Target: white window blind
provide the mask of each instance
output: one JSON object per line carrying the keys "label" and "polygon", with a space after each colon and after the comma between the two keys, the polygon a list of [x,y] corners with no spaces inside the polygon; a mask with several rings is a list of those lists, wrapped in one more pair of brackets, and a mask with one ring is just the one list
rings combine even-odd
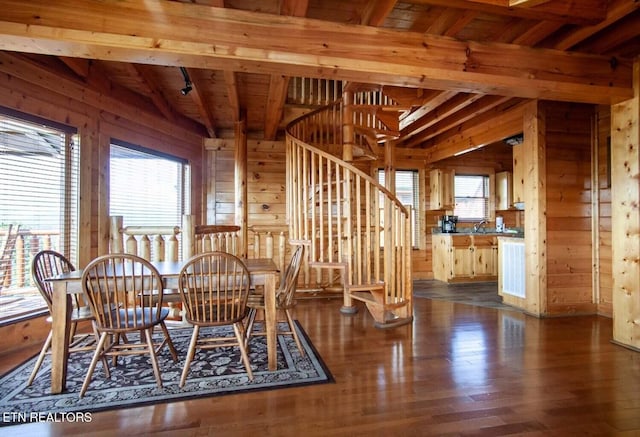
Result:
{"label": "white window blind", "polygon": [[489,218],[489,177],[481,175],[456,175],[454,187],[455,198],[454,215],[458,216],[458,220],[467,221],[477,221]]}
{"label": "white window blind", "polygon": [[123,216],[123,226],[181,226],[182,215],[190,211],[189,195],[190,191],[190,177],[188,164],[181,159],[161,154],[135,146],[118,143],[111,144],[110,160],[110,192],[109,215],[118,215]]}
{"label": "white window blind", "polygon": [[26,291],[30,288],[35,295],[40,295],[33,286],[30,273],[31,258],[41,249],[52,249],[62,253],[75,264],[77,263],[78,203],[78,169],[79,149],[75,129],[7,110],[0,115],[0,242],[4,241],[10,224],[14,232],[19,226],[19,233],[9,263],[0,267],[1,293],[5,295],[13,290]]}
{"label": "white window blind", "polygon": [[[419,240],[420,231],[417,222],[417,208],[419,204],[419,194],[418,171],[410,170],[398,170],[396,173],[396,190],[395,194],[402,204],[411,207],[411,220],[413,233],[412,238],[412,244],[415,248]],[[385,174],[384,170],[378,170],[378,180],[381,185],[385,186]],[[380,203],[382,209],[385,203],[381,200]]]}

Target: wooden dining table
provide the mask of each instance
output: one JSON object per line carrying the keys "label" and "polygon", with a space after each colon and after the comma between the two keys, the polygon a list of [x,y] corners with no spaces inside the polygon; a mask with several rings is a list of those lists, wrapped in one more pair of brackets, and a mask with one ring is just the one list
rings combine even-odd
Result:
{"label": "wooden dining table", "polygon": [[[51,377],[51,393],[56,394],[64,392],[66,388],[67,365],[68,359],[68,346],[70,333],[72,305],[70,296],[83,292],[81,283],[82,269],[71,272],[47,279],[53,283],[52,314]],[[271,372],[277,369],[276,328],[276,301],[275,297],[276,287],[279,271],[273,260],[269,258],[262,259],[247,259],[243,260],[249,272],[252,286],[260,285],[264,287],[265,301],[265,318],[268,360],[268,368]],[[179,273],[183,265],[183,262],[152,262],[161,275],[165,289],[177,289]]]}

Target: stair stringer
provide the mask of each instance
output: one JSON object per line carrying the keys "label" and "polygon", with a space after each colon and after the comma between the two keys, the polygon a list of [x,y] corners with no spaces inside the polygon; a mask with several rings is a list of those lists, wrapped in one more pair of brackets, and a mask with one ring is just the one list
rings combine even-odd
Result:
{"label": "stair stringer", "polygon": [[409,212],[396,197],[366,173],[334,155],[342,146],[342,119],[341,106],[339,102],[301,117],[288,125],[286,138],[287,148],[286,166],[287,174],[287,216],[290,238],[310,241],[309,267],[342,270],[344,304],[341,311],[346,314],[357,312],[354,300],[363,302],[373,317],[377,327],[389,327],[412,322],[413,317],[411,267],[411,224]]}

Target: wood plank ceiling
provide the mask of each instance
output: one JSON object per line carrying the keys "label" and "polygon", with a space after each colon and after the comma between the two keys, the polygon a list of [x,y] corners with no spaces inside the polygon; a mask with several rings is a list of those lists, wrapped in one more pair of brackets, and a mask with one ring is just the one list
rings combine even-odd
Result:
{"label": "wood plank ceiling", "polygon": [[[271,139],[281,136],[290,77],[313,77],[376,84],[399,103],[409,107],[400,123],[402,147],[430,147],[440,136],[473,117],[534,97],[607,104],[631,97],[631,61],[640,54],[640,2],[633,0],[298,0],[183,0],[175,1],[109,0],[21,1],[0,0],[0,49],[79,81],[96,90],[109,93],[209,137],[230,137],[238,120],[245,119],[250,136]],[[185,85],[185,72],[193,89],[185,96],[180,91]]]}

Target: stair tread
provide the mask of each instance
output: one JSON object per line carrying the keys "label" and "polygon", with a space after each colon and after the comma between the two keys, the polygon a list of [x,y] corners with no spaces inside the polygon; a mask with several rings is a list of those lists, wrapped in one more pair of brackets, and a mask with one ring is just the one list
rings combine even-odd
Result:
{"label": "stair tread", "polygon": [[350,291],[349,294],[351,298],[365,302],[374,304],[382,306],[386,309],[400,308],[406,305],[409,301],[406,299],[399,299],[395,302],[387,302],[383,304],[375,299],[370,293],[363,291]]}

